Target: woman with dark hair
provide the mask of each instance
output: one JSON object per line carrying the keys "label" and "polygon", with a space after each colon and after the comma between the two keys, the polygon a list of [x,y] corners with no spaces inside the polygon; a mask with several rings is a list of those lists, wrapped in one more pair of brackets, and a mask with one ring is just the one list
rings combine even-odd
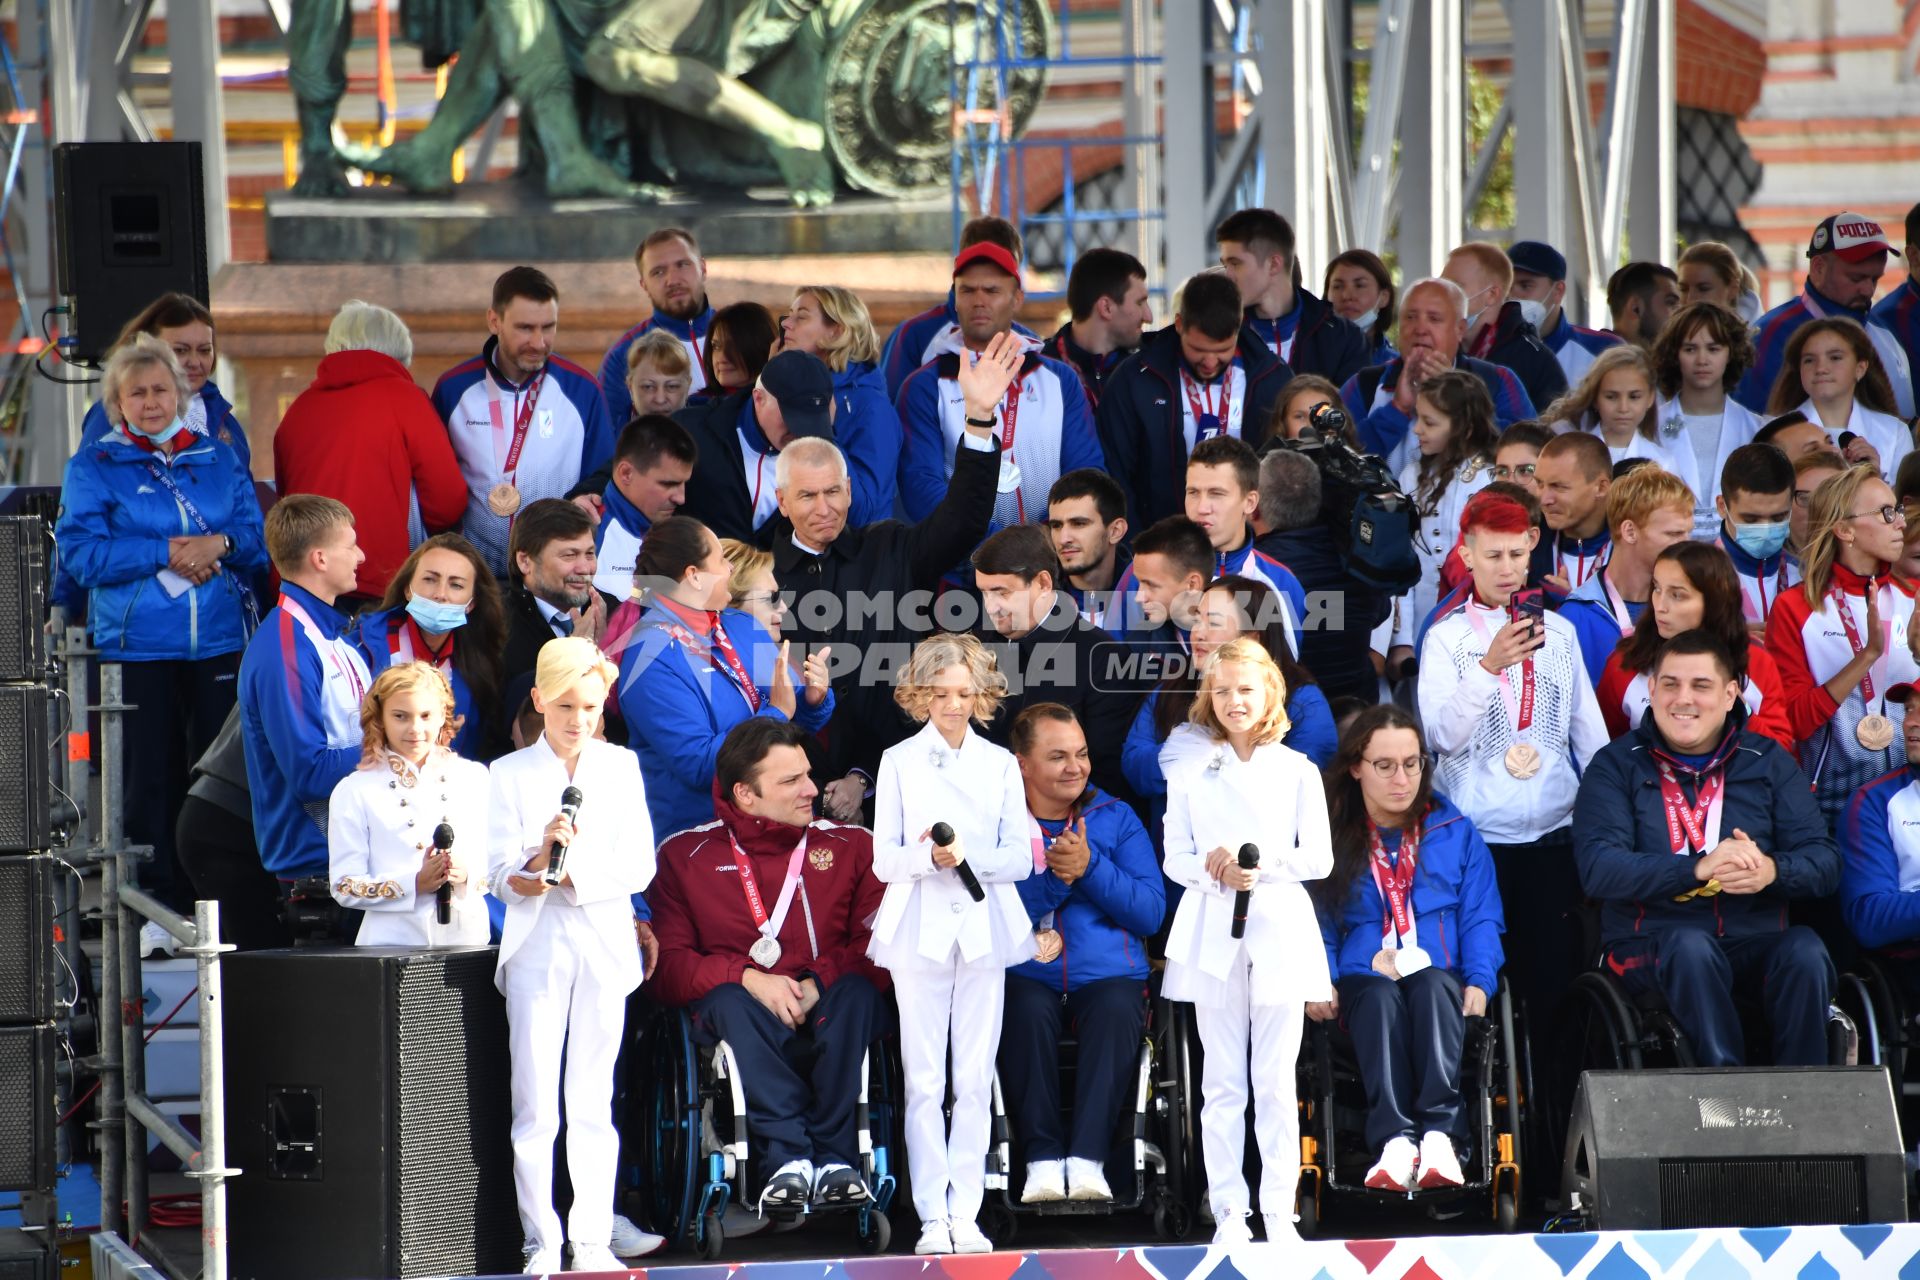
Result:
{"label": "woman with dark hair", "polygon": [[701,352],[708,386],[714,395],[736,392],[753,386],[768,360],[779,337],[779,329],[770,311],[758,302],[739,302],[717,310],[708,328],[708,342]]}
{"label": "woman with dark hair", "polygon": [[1399,354],[1387,339],[1396,319],[1396,289],[1390,272],[1382,259],[1369,250],[1356,248],[1345,251],[1330,260],[1324,277],[1323,294],[1336,314],[1360,326],[1368,335],[1369,365],[1384,365]]}
{"label": "woman with dark hair", "polygon": [[502,713],[503,661],[506,627],[502,597],[497,583],[477,549],[458,533],[443,533],[426,540],[403,561],[390,581],[380,608],[361,615],[354,627],[355,640],[373,673],[414,661],[429,662],[446,677],[455,698],[455,732],[451,749],[462,758],[487,763],[511,748],[502,731],[507,719]]}
{"label": "woman with dark hair", "polygon": [[1769,413],[1781,414],[1798,409],[1810,422],[1822,424],[1849,463],[1871,462],[1884,480],[1895,476],[1904,457],[1913,450],[1912,432],[1900,416],[1888,376],[1869,336],[1856,320],[1841,316],[1826,316],[1801,325],[1790,337],[1769,402]]}
{"label": "woman with dark hair", "polygon": [[1460,1185],[1463,1180],[1454,1144],[1466,1136],[1459,1075],[1466,1017],[1485,1015],[1504,958],[1502,905],[1490,851],[1471,821],[1434,789],[1419,725],[1405,709],[1385,703],[1363,710],[1344,733],[1325,780],[1334,861],[1331,875],[1311,885],[1335,986],[1334,1000],[1307,1005],[1308,1016],[1320,1021],[1338,1017],[1352,1034],[1367,1101],[1366,1142],[1381,1154],[1365,1178],[1367,1186],[1395,1191]]}
{"label": "woman with dark hair", "polygon": [[640,616],[619,658],[618,702],[630,745],[639,756],[654,830],[671,834],[712,820],[715,761],[726,732],[743,720],[759,714],[794,720],[811,733],[823,729],[834,710],[825,648],[807,656],[801,671],[801,689],[796,691],[789,641],[776,641],[752,615],[730,607],[731,565],[719,540],[703,523],[689,516],[674,516],[653,525],[640,549],[634,580],[641,589]]}
{"label": "woman with dark hair", "polygon": [[1752,731],[1774,739],[1791,751],[1795,745],[1779,674],[1767,649],[1751,641],[1736,571],[1725,551],[1713,544],[1687,541],[1668,546],[1655,560],[1649,606],[1609,658],[1595,693],[1609,731],[1615,739],[1630,730],[1645,716],[1650,702],[1649,673],[1665,640],[1699,628],[1719,638],[1732,659]]}
{"label": "woman with dark hair", "polygon": [[1755,351],[1745,323],[1731,310],[1715,301],[1695,302],[1675,312],[1654,342],[1650,353],[1655,375],[1658,420],[1663,438],[1674,440],[1684,437],[1691,447],[1695,464],[1696,488],[1695,538],[1710,541],[1720,521],[1713,501],[1726,460],[1735,449],[1752,441],[1762,425],[1760,417],[1734,399],[1731,393],[1754,361]]}

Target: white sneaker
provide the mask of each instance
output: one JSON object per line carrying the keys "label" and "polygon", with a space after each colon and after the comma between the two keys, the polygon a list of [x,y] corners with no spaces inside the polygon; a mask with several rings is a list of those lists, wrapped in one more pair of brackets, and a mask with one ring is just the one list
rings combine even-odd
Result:
{"label": "white sneaker", "polygon": [[139,955],[143,958],[157,951],[167,957],[174,957],[177,944],[172,934],[156,921],[148,921],[141,926],[138,944]]}
{"label": "white sneaker", "polygon": [[616,1257],[624,1259],[646,1256],[662,1248],[666,1242],[664,1236],[644,1231],[624,1216],[616,1213],[613,1217],[608,1248]]}
{"label": "white sneaker", "polygon": [[944,1220],[935,1220],[924,1224],[922,1232],[913,1252],[918,1255],[949,1254],[954,1253],[954,1245],[948,1223]]}
{"label": "white sneaker", "polygon": [[1291,1214],[1264,1214],[1265,1239],[1268,1244],[1290,1245],[1302,1243],[1302,1239]]}
{"label": "white sneaker", "polygon": [[628,1269],[612,1252],[606,1245],[586,1245],[576,1244],[572,1246],[572,1256],[568,1271],[574,1272],[627,1274]]}
{"label": "white sneaker", "polygon": [[1021,1198],[1023,1204],[1058,1202],[1067,1197],[1064,1162],[1059,1160],[1041,1160],[1028,1163]]}
{"label": "white sneaker", "polygon": [[563,1269],[561,1251],[556,1247],[543,1247],[531,1244],[523,1249],[523,1274],[536,1275],[547,1275],[560,1273]]}
{"label": "white sneaker", "polygon": [[974,1221],[953,1222],[951,1229],[951,1239],[954,1252],[958,1254],[984,1254],[993,1252],[993,1244]]}
{"label": "white sneaker", "polygon": [[1216,1215],[1217,1223],[1212,1243],[1221,1247],[1234,1247],[1252,1243],[1253,1237],[1244,1212],[1235,1211]]}
{"label": "white sneaker", "polygon": [[1070,1157],[1067,1161],[1067,1199],[1075,1201],[1100,1201],[1113,1199],[1113,1194],[1104,1175],[1104,1170],[1100,1161],[1086,1158]]}
{"label": "white sneaker", "polygon": [[1419,1186],[1424,1189],[1462,1186],[1464,1178],[1451,1138],[1440,1131],[1429,1131],[1423,1136],[1419,1151]]}
{"label": "white sneaker", "polygon": [[1404,1136],[1396,1136],[1385,1145],[1379,1158],[1365,1176],[1364,1185],[1370,1188],[1404,1192],[1413,1186],[1416,1162],[1419,1152],[1412,1141]]}

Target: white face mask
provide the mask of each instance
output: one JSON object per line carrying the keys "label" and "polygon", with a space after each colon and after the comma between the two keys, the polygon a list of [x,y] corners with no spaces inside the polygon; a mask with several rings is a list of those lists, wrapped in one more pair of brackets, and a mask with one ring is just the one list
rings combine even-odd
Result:
{"label": "white face mask", "polygon": [[1533,299],[1517,300],[1522,319],[1538,330],[1543,327],[1547,314],[1547,308],[1544,302]]}
{"label": "white face mask", "polygon": [[1379,314],[1379,309],[1377,306],[1353,318],[1352,322],[1366,332],[1370,334]]}

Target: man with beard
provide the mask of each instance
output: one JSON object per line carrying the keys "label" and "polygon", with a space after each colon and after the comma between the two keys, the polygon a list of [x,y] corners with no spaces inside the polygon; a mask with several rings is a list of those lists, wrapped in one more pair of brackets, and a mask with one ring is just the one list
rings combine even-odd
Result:
{"label": "man with beard", "polygon": [[1808,269],[1804,293],[1759,317],[1755,330],[1756,361],[1734,392],[1734,399],[1763,414],[1791,335],[1807,320],[1840,314],[1857,320],[1866,330],[1894,392],[1899,415],[1910,420],[1916,412],[1909,360],[1897,336],[1871,310],[1875,288],[1885,270],[1892,247],[1879,223],[1858,213],[1840,212],[1825,219],[1815,227],[1807,251]]}
{"label": "man with beard", "polygon": [[1625,264],[1608,279],[1607,294],[1612,334],[1647,351],[1670,316],[1682,304],[1677,272],[1663,264],[1649,261],[1636,261]]}
{"label": "man with beard", "polygon": [[[528,506],[513,523],[511,583],[505,599],[510,628],[504,652],[503,676],[507,688],[535,669],[540,648],[553,638],[575,635],[598,641],[616,600],[593,587],[597,564],[593,518],[576,505],[561,499],[543,499]],[[507,708],[509,716],[519,708]]]}
{"label": "man with beard", "polygon": [[600,387],[614,425],[623,427],[635,414],[628,383],[628,354],[632,344],[644,334],[657,330],[670,334],[686,348],[690,364],[690,400],[705,400],[702,350],[714,312],[706,293],[706,267],[692,232],[678,227],[665,227],[648,234],[634,256],[640,283],[651,305],[650,317],[628,330],[605,355],[599,373]]}
{"label": "man with beard", "polygon": [[1128,531],[1125,493],[1107,472],[1083,468],[1062,476],[1050,490],[1045,524],[1066,577],[1058,587],[1075,600],[1082,618],[1108,631],[1121,613],[1115,606],[1123,600],[1115,586],[1131,562],[1131,552],[1125,543]]}

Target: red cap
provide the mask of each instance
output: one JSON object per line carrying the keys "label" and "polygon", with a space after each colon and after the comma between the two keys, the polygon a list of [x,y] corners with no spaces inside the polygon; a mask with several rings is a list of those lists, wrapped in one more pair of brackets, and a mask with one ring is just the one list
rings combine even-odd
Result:
{"label": "red cap", "polygon": [[1886,691],[1885,697],[1887,701],[1898,702],[1904,704],[1915,691],[1915,683],[1904,682],[1895,684]]}
{"label": "red cap", "polygon": [[1858,213],[1840,212],[1822,220],[1814,229],[1806,256],[1812,258],[1825,253],[1832,253],[1850,263],[1857,263],[1879,254],[1888,254],[1895,252],[1879,223]]}
{"label": "red cap", "polygon": [[966,267],[976,262],[987,262],[997,267],[1005,273],[1018,279],[1020,274],[1019,263],[1009,251],[999,244],[983,241],[962,249],[954,261],[953,274],[957,276]]}

